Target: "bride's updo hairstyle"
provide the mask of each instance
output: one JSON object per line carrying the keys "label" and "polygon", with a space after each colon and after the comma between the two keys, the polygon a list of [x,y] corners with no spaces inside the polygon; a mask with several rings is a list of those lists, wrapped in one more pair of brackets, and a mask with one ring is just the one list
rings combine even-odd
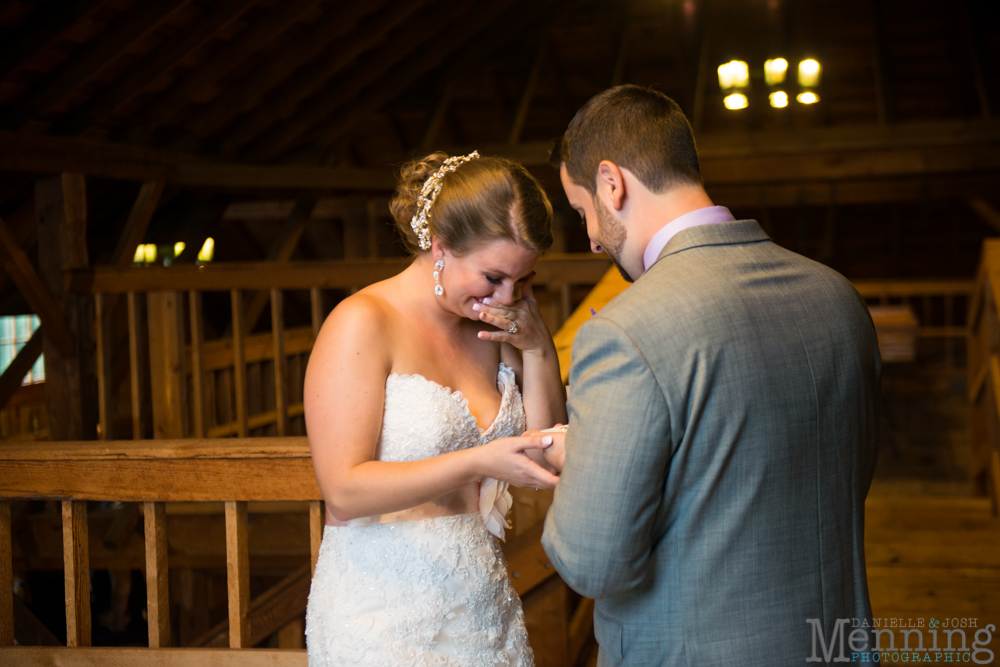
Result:
{"label": "bride's updo hairstyle", "polygon": [[[442,187],[432,205],[427,219],[430,236],[437,239],[453,253],[460,256],[485,243],[504,239],[540,253],[546,251],[552,244],[552,206],[540,184],[522,165],[502,157],[483,157],[461,163],[452,171],[446,171],[441,179]],[[414,255],[422,253],[418,236],[410,224],[418,208],[418,200],[426,179],[442,166],[449,155],[439,152],[405,163],[401,168],[399,183],[390,207],[396,226],[408,251]]]}

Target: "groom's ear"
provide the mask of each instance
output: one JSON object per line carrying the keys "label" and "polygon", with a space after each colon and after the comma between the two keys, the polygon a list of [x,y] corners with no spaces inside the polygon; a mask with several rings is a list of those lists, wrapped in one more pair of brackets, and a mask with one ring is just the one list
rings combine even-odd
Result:
{"label": "groom's ear", "polygon": [[625,188],[625,180],[621,169],[615,164],[608,160],[604,160],[598,165],[597,186],[598,194],[609,208],[616,211],[621,211],[624,206],[626,193]]}

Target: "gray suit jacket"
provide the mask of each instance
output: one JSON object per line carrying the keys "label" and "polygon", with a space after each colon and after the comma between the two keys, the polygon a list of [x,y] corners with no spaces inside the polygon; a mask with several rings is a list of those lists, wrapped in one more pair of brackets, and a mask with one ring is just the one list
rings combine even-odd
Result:
{"label": "gray suit jacket", "polygon": [[560,574],[574,590],[596,600],[595,633],[600,646],[599,665],[730,667],[801,665],[812,655],[812,627],[805,619],[820,619],[828,641],[839,618],[870,618],[863,545],[865,501],[875,466],[880,360],[874,328],[865,304],[847,280],[833,270],[773,244],[753,220],[694,227],[674,236],[651,269],[581,328],[573,346],[566,463],[544,526],[543,546]]}

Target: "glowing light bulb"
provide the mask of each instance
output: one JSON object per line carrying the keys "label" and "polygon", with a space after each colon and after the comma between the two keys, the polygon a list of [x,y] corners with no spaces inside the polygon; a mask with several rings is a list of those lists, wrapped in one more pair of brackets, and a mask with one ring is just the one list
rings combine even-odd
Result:
{"label": "glowing light bulb", "polygon": [[807,59],[800,62],[798,68],[798,80],[800,85],[810,87],[819,85],[821,74],[821,66],[819,62],[814,59]]}
{"label": "glowing light bulb", "polygon": [[724,97],[724,104],[727,109],[732,110],[736,110],[746,108],[748,105],[748,100],[745,95],[738,93],[734,93]]}
{"label": "glowing light bulb", "polygon": [[144,259],[146,264],[150,264],[155,262],[157,258],[157,248],[155,244],[146,244],[143,246],[144,255]]}
{"label": "glowing light bulb", "polygon": [[734,60],[718,67],[718,74],[720,87],[724,90],[735,88],[743,88],[747,86],[749,82],[749,71],[747,63],[743,61]]}
{"label": "glowing light bulb", "polygon": [[785,82],[788,67],[788,63],[786,59],[782,58],[776,58],[765,61],[764,68],[766,83],[772,86]]}
{"label": "glowing light bulb", "polygon": [[174,257],[177,257],[181,255],[186,247],[186,244],[183,242],[176,242],[174,245]]}
{"label": "glowing light bulb", "polygon": [[145,247],[143,244],[139,244],[136,248],[133,259],[133,263],[137,263],[142,264],[145,260]]}
{"label": "glowing light bulb", "polygon": [[214,239],[211,237],[207,237],[197,257],[198,261],[205,262],[211,262],[214,256]]}
{"label": "glowing light bulb", "polygon": [[782,91],[776,91],[769,94],[770,105],[775,108],[783,108],[788,106],[788,94]]}
{"label": "glowing light bulb", "polygon": [[813,104],[819,102],[819,96],[812,92],[804,92],[797,95],[796,99],[799,103],[806,104]]}

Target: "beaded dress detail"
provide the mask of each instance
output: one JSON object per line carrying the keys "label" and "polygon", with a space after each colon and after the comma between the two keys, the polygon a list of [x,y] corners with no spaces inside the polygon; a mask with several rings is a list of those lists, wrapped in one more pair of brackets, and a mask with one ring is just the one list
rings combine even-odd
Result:
{"label": "beaded dress detail", "polygon": [[[480,512],[384,523],[374,516],[343,527],[326,526],[307,606],[306,633],[309,667],[345,665],[480,667],[503,665],[533,667],[533,656],[527,640],[521,604],[510,582],[497,538],[488,532]],[[491,426],[480,430],[462,395],[418,375],[390,375],[386,381],[383,421],[375,458],[381,461],[414,461],[481,445],[498,438],[520,435],[526,428],[524,409],[512,369],[500,363],[497,382],[504,387],[499,413]]]}

